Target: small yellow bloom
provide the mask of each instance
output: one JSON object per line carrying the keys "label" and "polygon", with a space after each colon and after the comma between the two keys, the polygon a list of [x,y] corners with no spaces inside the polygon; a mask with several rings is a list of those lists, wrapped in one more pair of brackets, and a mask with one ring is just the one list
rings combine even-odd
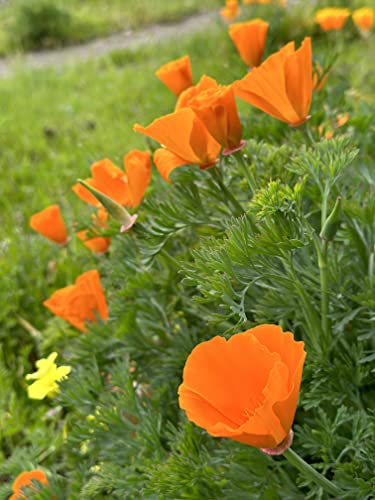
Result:
{"label": "small yellow bloom", "polygon": [[33,373],[26,375],[26,380],[35,380],[35,382],[28,387],[28,398],[41,400],[45,398],[46,396],[51,397],[55,396],[59,389],[57,382],[62,381],[71,371],[71,366],[65,366],[57,367],[55,361],[58,353],[53,352],[46,358],[41,359],[36,362],[37,371]]}

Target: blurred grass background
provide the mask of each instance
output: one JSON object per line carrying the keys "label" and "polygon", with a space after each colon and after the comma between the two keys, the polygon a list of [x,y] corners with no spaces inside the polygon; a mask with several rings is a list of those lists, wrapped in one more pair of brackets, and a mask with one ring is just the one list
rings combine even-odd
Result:
{"label": "blurred grass background", "polygon": [[167,0],[31,0],[13,0],[0,7],[0,56],[18,51],[58,47],[65,45],[80,43],[95,38],[104,36],[117,31],[129,29],[138,29],[152,23],[165,22],[170,22],[203,10],[215,9],[221,5],[221,0],[179,0],[175,2]]}

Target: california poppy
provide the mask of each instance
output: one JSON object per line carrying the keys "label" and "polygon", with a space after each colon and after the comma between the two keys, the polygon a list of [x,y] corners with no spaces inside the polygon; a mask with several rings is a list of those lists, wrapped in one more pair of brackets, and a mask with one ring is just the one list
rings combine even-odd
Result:
{"label": "california poppy", "polygon": [[233,336],[227,341],[221,337],[217,336],[196,346],[187,359],[183,374],[183,381],[178,390],[180,407],[184,409],[189,419],[215,437],[227,437],[258,448],[277,448],[288,438],[295,415],[305,355],[304,343],[295,341],[293,335],[289,332],[284,333],[278,325],[261,325]]}
{"label": "california poppy", "polygon": [[264,50],[265,42],[269,23],[258,18],[253,20],[245,22],[232,24],[229,27],[229,35],[236,47],[244,63],[250,68],[258,66],[261,62]]}
{"label": "california poppy", "polygon": [[210,87],[191,99],[188,104],[202,121],[209,132],[224,149],[223,154],[229,154],[242,148],[245,143],[242,139],[242,130],[232,86],[224,86],[216,84],[214,87]]}
{"label": "california poppy", "polygon": [[[110,160],[105,159],[95,163],[91,166],[92,178],[86,179],[85,182],[121,205],[132,207],[138,206],[143,197],[151,178],[151,154],[147,151],[144,152],[137,149],[128,152],[124,157],[124,171],[117,167]],[[71,188],[77,195],[86,202],[95,206],[100,206],[99,200],[83,186],[79,182]]]}
{"label": "california poppy", "polygon": [[317,11],[314,18],[315,22],[319,24],[320,28],[324,31],[340,30],[344,25],[347,19],[350,15],[349,9],[345,8],[331,8],[327,7]]}
{"label": "california poppy", "polygon": [[63,366],[57,367],[55,361],[57,357],[57,353],[53,352],[46,358],[39,359],[36,363],[37,371],[33,373],[26,375],[26,380],[36,380],[28,388],[28,396],[32,399],[43,400],[46,396],[53,397],[58,392],[59,388],[57,383],[67,377],[71,370],[71,366]]}
{"label": "california poppy", "polygon": [[169,62],[160,67],[154,74],[169,88],[169,90],[177,96],[184,90],[192,85],[192,72],[190,59],[188,55]]}
{"label": "california poppy", "polygon": [[33,487],[32,480],[48,486],[48,481],[46,476],[44,472],[39,469],[35,469],[30,471],[25,471],[19,474],[13,483],[12,488],[13,494],[9,498],[9,500],[17,500],[26,499],[25,495],[22,494],[22,487],[30,487],[35,490],[37,490]]}
{"label": "california poppy", "polygon": [[[190,108],[182,108],[175,112],[161,117],[153,121],[147,128],[137,124],[132,128],[137,132],[142,133],[152,138],[160,143],[173,154],[168,156],[168,165],[169,173],[172,169],[172,157],[175,167],[186,164],[196,164],[203,169],[215,164],[220,150],[220,145],[210,134],[202,122]],[[163,162],[165,156],[161,155],[159,160]],[[163,169],[157,163],[158,170]]]}
{"label": "california poppy", "polygon": [[51,297],[42,303],[54,314],[63,318],[81,331],[87,331],[85,323],[88,319],[93,322],[97,322],[97,315],[105,322],[108,318],[108,311],[106,302],[102,287],[101,287],[99,274],[97,270],[90,270],[80,275],[76,280],[75,284],[67,286],[54,292]]}
{"label": "california poppy", "polygon": [[226,3],[224,7],[220,9],[220,15],[225,19],[228,21],[231,21],[237,17],[240,13],[240,8],[237,0],[226,0]]}
{"label": "california poppy", "polygon": [[354,11],[352,14],[352,19],[355,24],[361,31],[365,33],[371,30],[374,22],[374,9],[368,7],[364,7]]}
{"label": "california poppy", "polygon": [[203,75],[197,84],[190,87],[182,92],[179,96],[176,103],[175,109],[176,111],[184,107],[189,107],[188,103],[191,99],[199,94],[203,91],[213,87],[217,86],[216,80],[206,75]]}
{"label": "california poppy", "polygon": [[31,228],[35,230],[50,240],[60,244],[66,244],[68,239],[67,230],[58,205],[54,204],[31,216],[29,224]]}
{"label": "california poppy", "polygon": [[276,118],[293,126],[297,126],[307,120],[312,98],[312,58],[311,39],[307,36],[302,43],[300,48],[295,50],[294,42],[290,42],[277,52],[269,57],[259,67],[255,68],[242,79],[234,83],[234,90],[236,95],[247,102]]}

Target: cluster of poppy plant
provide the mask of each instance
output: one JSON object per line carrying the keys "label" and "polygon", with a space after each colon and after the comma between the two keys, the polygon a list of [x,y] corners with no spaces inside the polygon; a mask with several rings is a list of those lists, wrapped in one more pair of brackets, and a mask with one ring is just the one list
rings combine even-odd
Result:
{"label": "cluster of poppy plant", "polygon": [[[187,55],[163,65],[155,74],[177,97],[174,112],[155,119],[149,126],[134,125],[134,130],[162,144],[153,154],[153,162],[163,179],[170,183],[170,174],[177,167],[189,164],[205,169],[217,164],[220,153],[226,156],[241,150],[245,144],[235,98],[239,98],[273,117],[295,128],[308,120],[314,87],[318,92],[326,81],[313,71],[311,38],[306,36],[298,50],[292,41],[262,62],[268,27],[268,23],[260,18],[230,25],[228,33],[249,70],[245,76],[229,85],[221,85],[205,74],[194,86],[190,60]],[[182,383],[178,389],[179,403],[189,419],[213,436],[230,438],[261,449],[268,454],[282,454],[291,444],[293,434],[291,430],[297,404],[305,356],[304,343],[295,341],[292,333],[284,331],[277,325],[260,325],[250,330],[233,335],[228,341],[218,336],[196,346],[186,361]],[[74,185],[72,189],[81,199],[96,208],[91,227],[76,234],[92,252],[102,253],[108,250],[110,239],[100,236],[100,230],[106,226],[109,214],[120,223],[123,232],[129,230],[136,220],[136,214],[130,215],[125,207],[133,209],[140,205],[151,178],[151,155],[149,151],[132,150],[124,158],[124,171],[105,158],[91,165],[91,177]],[[54,292],[43,304],[54,314],[61,317],[83,332],[87,331],[86,322],[107,321],[108,309],[97,269],[79,275],[75,283]],[[35,399],[54,396],[58,390],[58,383],[70,373],[70,367],[55,365],[56,352],[36,362],[37,371],[25,377],[35,381],[28,388],[29,397]],[[58,205],[52,205],[31,217],[30,226],[49,239],[61,245],[68,244],[68,232]],[[324,31],[341,28],[350,11],[330,8],[319,11],[315,17]],[[353,20],[364,30],[370,30],[373,20],[373,10],[366,8],[353,12]],[[13,500],[26,480],[21,474],[13,486]],[[31,471],[29,481],[34,478],[43,483],[47,480],[41,471]],[[334,488],[322,479],[328,492]],[[233,0],[227,0],[227,7],[238,3]],[[243,3],[257,3],[250,0]],[[265,0],[259,3],[272,3]]]}

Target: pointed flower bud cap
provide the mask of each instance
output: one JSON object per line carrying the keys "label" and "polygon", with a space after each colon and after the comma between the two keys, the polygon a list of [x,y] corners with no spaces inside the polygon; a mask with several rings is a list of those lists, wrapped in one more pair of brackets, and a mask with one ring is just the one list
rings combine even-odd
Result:
{"label": "pointed flower bud cap", "polygon": [[[78,182],[82,185],[95,196],[98,200],[104,207],[111,216],[114,219],[122,225],[121,232],[123,232],[130,228],[135,222],[137,216],[131,216],[125,208],[121,205],[115,201],[91,186],[84,181],[78,178]],[[127,229],[122,229],[125,227]]]}
{"label": "pointed flower bud cap", "polygon": [[341,204],[342,198],[338,196],[335,205],[331,213],[325,222],[322,229],[320,234],[320,238],[327,241],[332,241],[334,238],[338,229],[340,223],[341,209]]}

